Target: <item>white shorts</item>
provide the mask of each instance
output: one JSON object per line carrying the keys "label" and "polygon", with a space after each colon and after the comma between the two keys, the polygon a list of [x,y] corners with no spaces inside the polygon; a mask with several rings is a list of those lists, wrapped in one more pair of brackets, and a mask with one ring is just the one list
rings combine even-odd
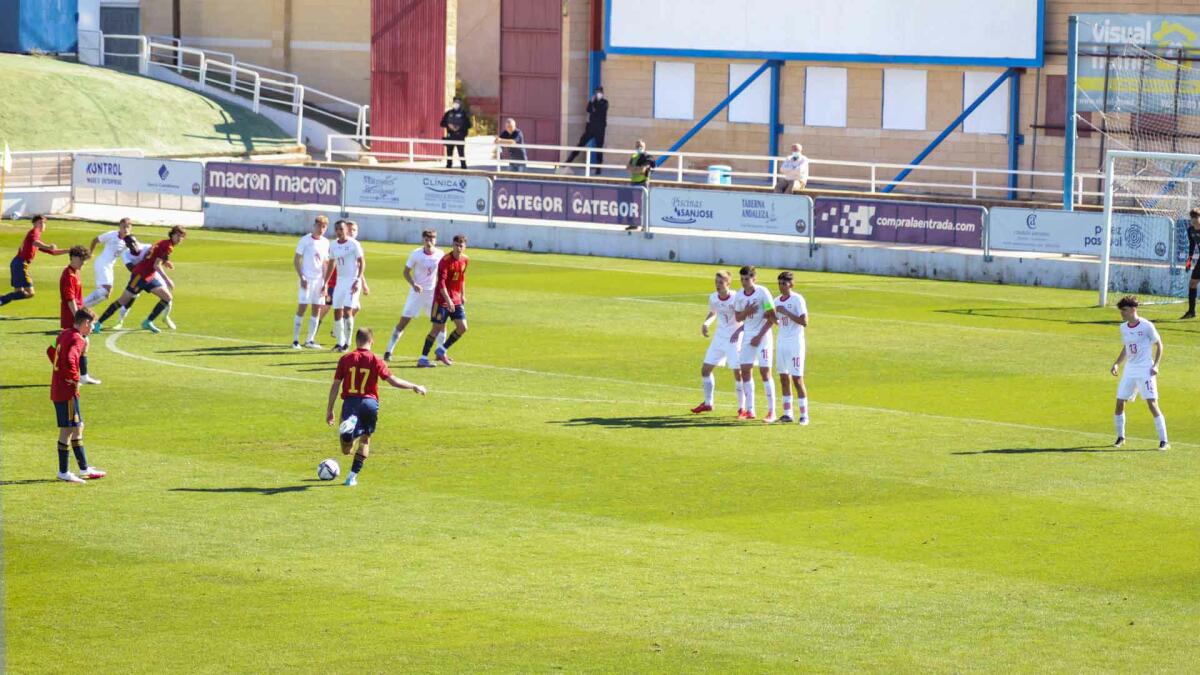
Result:
{"label": "white shorts", "polygon": [[354,296],[359,293],[351,293],[351,283],[343,284],[339,282],[335,286],[332,296],[333,306],[335,309],[354,308]]}
{"label": "white shorts", "polygon": [[106,265],[98,264],[94,264],[94,269],[96,284],[98,286],[114,286],[114,263],[110,263]]}
{"label": "white shorts", "polygon": [[351,309],[361,309],[361,304],[362,286],[360,285],[358,290],[351,294],[350,305]]}
{"label": "white shorts", "polygon": [[750,365],[769,368],[773,365],[772,360],[773,349],[772,344],[772,336],[768,333],[762,339],[757,347],[753,346],[749,336],[743,335],[742,341],[739,352],[739,361],[742,366]]}
{"label": "white shorts", "polygon": [[1156,376],[1142,377],[1123,375],[1118,386],[1117,393],[1117,398],[1122,400],[1130,401],[1136,400],[1139,391],[1145,400],[1158,400]]}
{"label": "white shorts", "polygon": [[410,288],[402,313],[402,317],[411,318],[419,317],[423,313],[429,317],[433,301],[433,288],[426,289],[419,294]]}
{"label": "white shorts", "polygon": [[804,341],[788,340],[781,341],[778,347],[776,361],[776,372],[781,375],[804,377],[805,353],[805,345]]}
{"label": "white shorts", "polygon": [[314,305],[323,306],[325,303],[325,288],[324,281],[320,276],[307,279],[307,287],[303,287],[298,283],[298,303],[305,305]]}
{"label": "white shorts", "polygon": [[741,341],[730,342],[729,336],[715,335],[712,340],[706,352],[703,363],[710,365],[718,366],[726,366],[732,369],[738,369],[740,364],[739,351]]}

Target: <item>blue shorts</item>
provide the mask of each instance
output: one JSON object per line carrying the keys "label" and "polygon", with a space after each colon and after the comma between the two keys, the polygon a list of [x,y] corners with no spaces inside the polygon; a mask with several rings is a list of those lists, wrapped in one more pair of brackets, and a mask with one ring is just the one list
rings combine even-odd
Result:
{"label": "blue shorts", "polygon": [[29,272],[29,261],[22,260],[19,256],[15,256],[10,263],[11,286],[15,289],[24,288],[33,288],[33,282]]}
{"label": "blue shorts", "polygon": [[63,402],[54,402],[57,420],[57,426],[60,428],[76,428],[82,426],[83,420],[79,404],[79,397],[75,396],[70,400]]}
{"label": "blue shorts", "polygon": [[435,324],[446,324],[449,320],[462,321],[466,321],[466,315],[464,305],[459,304],[454,306],[453,310],[441,305],[436,306],[431,317],[431,322]]}
{"label": "blue shorts", "polygon": [[144,280],[141,276],[134,274],[131,278],[126,288],[131,294],[136,295],[143,291],[150,291],[162,287],[163,283],[157,276],[148,281]]}
{"label": "blue shorts", "polygon": [[343,400],[340,420],[344,421],[352,415],[357,415],[357,423],[353,431],[349,434],[342,434],[341,439],[347,442],[364,435],[369,435],[375,432],[378,415],[379,403],[376,398],[350,397]]}

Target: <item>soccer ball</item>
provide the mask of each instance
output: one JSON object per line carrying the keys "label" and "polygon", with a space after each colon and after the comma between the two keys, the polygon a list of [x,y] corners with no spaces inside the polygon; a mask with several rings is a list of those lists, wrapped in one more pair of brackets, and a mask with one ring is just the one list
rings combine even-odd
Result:
{"label": "soccer ball", "polygon": [[325,481],[333,480],[339,476],[340,472],[339,464],[333,459],[325,459],[317,466],[317,476],[320,480]]}

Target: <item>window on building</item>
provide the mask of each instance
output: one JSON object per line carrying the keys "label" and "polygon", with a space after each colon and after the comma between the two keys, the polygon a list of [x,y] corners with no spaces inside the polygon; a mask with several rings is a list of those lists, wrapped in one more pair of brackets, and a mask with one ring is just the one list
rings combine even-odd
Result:
{"label": "window on building", "polygon": [[927,74],[925,70],[885,69],[883,80],[883,104],[882,125],[884,129],[897,130],[926,130]]}
{"label": "window on building", "polygon": [[695,67],[693,63],[667,61],[656,61],[654,72],[654,117],[660,119],[694,120]]}
{"label": "window on building", "polygon": [[[761,73],[757,79],[738,96],[732,100],[728,108],[728,118],[729,122],[768,124],[770,116],[770,69]],[[746,79],[759,69],[760,64],[729,64],[728,93],[732,94]]]}
{"label": "window on building", "polygon": [[847,116],[847,72],[845,68],[827,67],[807,67],[806,72],[805,99],[805,126],[845,127]]}
{"label": "window on building", "polygon": [[[992,93],[963,123],[963,131],[967,133],[988,134],[1006,134],[1008,130],[1009,87],[1006,81]],[[1002,72],[968,71],[964,74],[963,99],[963,111],[969,106],[1000,76]]]}

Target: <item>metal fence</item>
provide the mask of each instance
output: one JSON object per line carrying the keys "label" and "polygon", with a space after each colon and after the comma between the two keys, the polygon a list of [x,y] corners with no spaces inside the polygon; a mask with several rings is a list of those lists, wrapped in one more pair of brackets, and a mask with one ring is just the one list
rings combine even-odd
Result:
{"label": "metal fence", "polygon": [[7,173],[5,177],[7,189],[23,188],[71,187],[74,155],[83,154],[117,155],[135,157],[144,157],[143,150],[132,148],[117,148],[115,149],[98,149],[23,151],[11,153],[12,163],[12,171]]}

